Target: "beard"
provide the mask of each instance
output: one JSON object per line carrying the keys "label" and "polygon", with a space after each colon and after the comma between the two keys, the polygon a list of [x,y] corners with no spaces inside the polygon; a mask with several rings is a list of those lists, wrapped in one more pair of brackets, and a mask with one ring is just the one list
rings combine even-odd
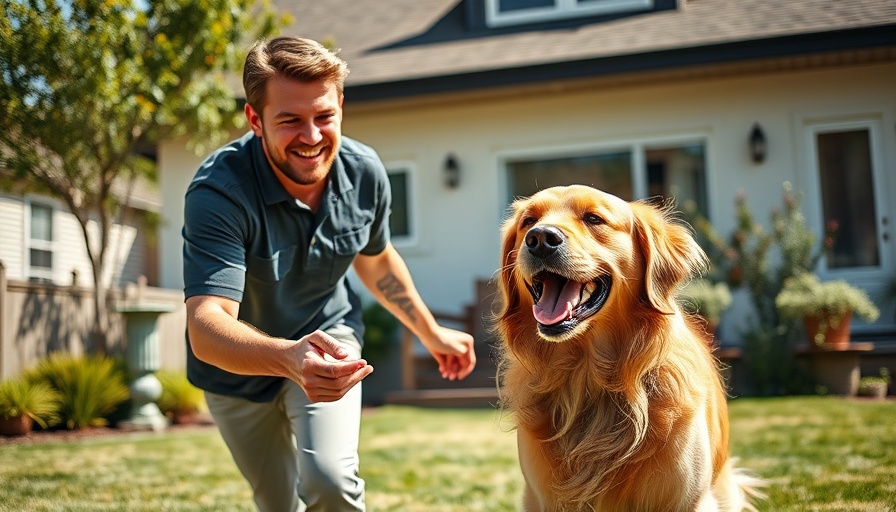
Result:
{"label": "beard", "polygon": [[265,130],[262,140],[269,162],[273,167],[293,182],[300,185],[313,185],[326,178],[337,154],[338,143],[324,146],[321,150],[325,152],[323,161],[313,165],[295,161],[290,159],[290,152],[305,152],[314,148],[306,145],[295,145],[285,148],[281,151],[271,145],[270,140]]}

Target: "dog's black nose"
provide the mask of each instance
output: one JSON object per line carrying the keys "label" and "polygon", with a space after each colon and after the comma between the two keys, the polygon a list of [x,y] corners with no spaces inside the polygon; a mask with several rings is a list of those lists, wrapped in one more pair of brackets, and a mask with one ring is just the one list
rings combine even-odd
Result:
{"label": "dog's black nose", "polygon": [[559,228],[552,226],[538,226],[529,230],[526,235],[525,242],[530,253],[537,257],[542,258],[546,257],[554,253],[565,241],[565,236]]}

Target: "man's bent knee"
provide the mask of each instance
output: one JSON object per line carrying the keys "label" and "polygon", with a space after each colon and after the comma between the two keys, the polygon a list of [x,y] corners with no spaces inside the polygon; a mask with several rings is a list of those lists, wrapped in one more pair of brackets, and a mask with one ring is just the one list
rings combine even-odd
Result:
{"label": "man's bent knee", "polygon": [[364,511],[364,482],[358,475],[358,466],[357,461],[317,461],[314,456],[306,453],[302,457],[299,481],[299,495],[309,511],[319,510],[336,511]]}

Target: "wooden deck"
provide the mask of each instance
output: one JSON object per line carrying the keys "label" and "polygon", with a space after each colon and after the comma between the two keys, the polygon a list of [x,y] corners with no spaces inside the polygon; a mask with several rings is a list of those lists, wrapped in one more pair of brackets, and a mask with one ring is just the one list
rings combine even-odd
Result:
{"label": "wooden deck", "polygon": [[434,315],[441,325],[470,333],[474,336],[477,361],[476,368],[468,377],[460,381],[444,380],[439,373],[437,363],[410,332],[403,328],[401,340],[401,355],[402,389],[386,393],[384,397],[385,403],[434,407],[496,407],[498,402],[498,391],[496,381],[497,369],[493,345],[494,341],[488,327],[493,305],[494,290],[488,281],[482,280],[476,282],[476,302],[465,308],[462,314],[453,315],[433,311]]}

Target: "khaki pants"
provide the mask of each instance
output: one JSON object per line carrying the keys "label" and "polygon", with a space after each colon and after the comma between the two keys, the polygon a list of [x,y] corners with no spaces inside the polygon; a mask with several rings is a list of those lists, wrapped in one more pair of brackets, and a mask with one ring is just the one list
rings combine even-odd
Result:
{"label": "khaki pants", "polygon": [[[311,403],[301,388],[293,381],[287,380],[273,402],[260,403],[206,392],[207,403],[214,420],[238,467],[252,488],[256,505],[261,512],[326,511],[364,511],[364,481],[359,476],[358,444],[361,407],[361,384],[356,385],[339,402]],[[357,356],[361,348],[351,329],[341,324],[326,331]]]}

